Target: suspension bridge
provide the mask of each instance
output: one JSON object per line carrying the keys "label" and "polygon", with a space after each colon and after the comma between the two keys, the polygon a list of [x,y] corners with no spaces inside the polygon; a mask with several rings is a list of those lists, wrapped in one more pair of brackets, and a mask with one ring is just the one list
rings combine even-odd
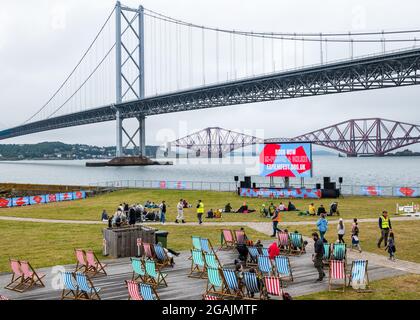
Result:
{"label": "suspension bridge", "polygon": [[[0,140],[46,131],[109,121],[116,121],[116,157],[124,156],[124,149],[132,145],[138,149],[140,155],[145,155],[146,117],[162,114],[294,98],[417,85],[420,75],[420,48],[417,43],[420,30],[395,30],[370,32],[316,33],[275,32],[259,32],[210,27],[180,20],[142,7],[130,8],[118,2],[77,64],[47,101],[23,123],[0,132]],[[396,147],[409,144],[415,140],[383,140],[382,136],[375,139],[356,138],[356,133],[359,129],[356,121],[337,125],[329,129],[344,133],[336,129],[343,125],[355,135],[348,140],[320,138],[328,128],[296,138],[300,141],[308,139],[351,155],[368,153],[382,154]],[[139,125],[133,134],[124,126],[124,119],[137,119]],[[374,129],[383,132],[384,122],[380,122]],[[358,150],[357,139],[362,141]],[[281,113],[281,103],[278,107]]]}

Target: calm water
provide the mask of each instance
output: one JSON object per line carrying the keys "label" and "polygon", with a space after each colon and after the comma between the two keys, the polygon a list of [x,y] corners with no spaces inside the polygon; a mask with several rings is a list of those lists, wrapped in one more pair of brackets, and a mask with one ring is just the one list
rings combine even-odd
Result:
{"label": "calm water", "polygon": [[[122,180],[156,180],[179,181],[213,181],[232,182],[234,176],[257,175],[255,168],[255,158],[250,157],[242,159],[238,157],[234,159],[189,159],[173,160],[174,166],[127,167],[115,168],[110,167],[94,168],[85,167],[85,161],[34,161],[0,162],[0,182],[34,183],[49,184],[92,184],[100,182]],[[323,176],[329,176],[336,182],[341,175],[344,179],[344,185],[351,185],[416,186],[420,185],[420,157],[355,158],[340,158],[333,156],[313,156],[314,163],[313,178],[304,180],[309,184],[321,182]],[[268,179],[256,177],[252,181],[268,183]],[[301,183],[296,178],[292,183]]]}

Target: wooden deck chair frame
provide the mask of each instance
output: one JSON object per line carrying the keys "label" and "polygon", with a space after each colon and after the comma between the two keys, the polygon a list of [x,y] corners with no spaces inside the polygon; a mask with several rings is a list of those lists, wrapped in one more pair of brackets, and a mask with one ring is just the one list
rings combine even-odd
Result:
{"label": "wooden deck chair frame", "polygon": [[22,270],[20,264],[19,260],[9,258],[9,261],[13,272],[11,281],[3,288],[10,290],[18,292],[23,292],[24,290],[25,289],[21,289],[24,284],[24,275]]}
{"label": "wooden deck chair frame", "polygon": [[[280,253],[287,254],[287,255],[290,254],[290,248],[291,250],[289,234],[286,232],[277,232],[277,237],[279,249],[280,249]],[[281,234],[284,238],[284,235],[287,236],[287,241],[285,244],[284,241],[280,236]]]}
{"label": "wooden deck chair frame", "polygon": [[[244,274],[243,283],[246,290],[246,294],[243,298],[243,300],[262,300],[264,296],[264,289],[263,287],[261,278],[259,277],[257,273],[253,273],[247,272],[245,273]],[[254,297],[252,297],[252,293],[249,286],[247,281],[246,278],[246,274],[247,274],[252,274],[255,276],[256,284],[256,288],[259,291],[253,292],[254,293]],[[257,299],[255,296],[255,294],[258,294],[259,296]],[[258,288],[258,282],[260,282],[260,288]]]}
{"label": "wooden deck chair frame", "polygon": [[[81,249],[74,249],[76,257],[77,263],[76,262],[76,267],[74,272],[78,272],[80,271],[84,273],[86,273],[88,269],[88,266],[86,258],[86,254],[85,250]],[[79,260],[83,257],[84,262],[83,263]],[[82,256],[79,256],[78,253],[79,252]]]}
{"label": "wooden deck chair frame", "polygon": [[77,278],[77,273],[75,273],[75,276],[77,284],[79,288],[79,292],[78,299],[83,300],[101,300],[100,295],[99,297],[99,292],[98,288],[95,287],[92,281],[88,275],[84,273],[80,273],[81,276],[86,278],[87,283],[91,290],[90,293],[87,292],[82,289]]}
{"label": "wooden deck chair frame", "polygon": [[[225,280],[223,276],[220,268],[207,268],[207,279],[206,290],[205,294],[209,294],[210,293],[219,295],[224,296],[226,295],[226,290],[227,286]],[[211,272],[217,274],[219,278],[221,283],[220,290],[217,290],[214,284],[211,283],[211,276],[208,274]]]}
{"label": "wooden deck chair frame", "polygon": [[[148,284],[150,284],[154,287],[158,287],[162,285],[163,285],[168,288],[168,285],[166,281],[167,274],[163,273],[157,264],[154,260],[145,260],[144,263],[145,268],[147,277],[149,278]],[[152,264],[153,263],[155,267],[155,273],[157,273],[157,277],[153,277],[153,276],[149,274],[147,267],[148,264]]]}
{"label": "wooden deck chair frame", "polygon": [[[156,263],[161,269],[169,266],[172,267],[171,260],[167,254],[163,247],[157,244],[154,246],[155,258]],[[155,248],[160,247],[161,249],[160,253],[164,256],[163,257],[161,260],[158,256],[158,250]]]}
{"label": "wooden deck chair frame", "polygon": [[[188,277],[193,278],[198,278],[203,279],[206,275],[206,264],[204,255],[202,251],[200,250],[192,249],[191,252],[191,258],[192,256],[191,263],[191,270],[188,276]],[[194,253],[197,255],[201,255],[201,257],[203,264],[200,270],[200,264],[197,264],[194,258]]]}
{"label": "wooden deck chair frame", "polygon": [[[221,232],[221,246],[217,249],[220,250],[227,250],[234,249],[236,243],[235,236],[232,230],[228,229],[222,229]],[[225,233],[230,233],[230,238],[233,240],[226,240]]]}
{"label": "wooden deck chair frame", "polygon": [[[287,256],[278,256],[274,258],[275,268],[275,272],[277,277],[281,278],[281,279],[285,285],[286,284],[285,281],[289,281],[293,282],[294,281],[290,260]],[[289,274],[285,276],[283,274],[279,273],[278,269],[277,262],[280,259],[282,259],[286,260],[288,271],[289,269]]]}
{"label": "wooden deck chair frame", "polygon": [[[362,260],[365,262],[364,273],[365,271],[366,285],[366,289],[358,289],[354,291],[358,292],[372,292],[369,285],[368,266],[368,260]],[[351,282],[353,278],[353,270],[354,266],[357,261],[357,260],[352,262],[350,273],[348,277],[349,277],[348,285],[346,286],[350,287],[351,286]]]}
{"label": "wooden deck chair frame", "polygon": [[[298,233],[290,233],[289,235],[290,241],[289,243],[290,247],[290,251],[289,249],[290,254],[299,256],[306,252],[305,248],[302,234]],[[300,238],[301,246],[300,250],[299,248],[294,248],[295,246],[293,242],[293,237],[295,236],[299,236]],[[293,234],[294,236],[292,236]]]}
{"label": "wooden deck chair frame", "polygon": [[[45,285],[42,280],[45,276],[45,274],[37,273],[36,271],[28,261],[20,261],[21,268],[24,274],[24,279],[23,283],[25,288],[24,290],[28,290],[34,286],[45,287]],[[27,269],[25,273],[25,267],[24,267],[25,265]],[[25,274],[27,271],[28,275]]]}
{"label": "wooden deck chair frame", "polygon": [[[220,270],[220,274],[224,283],[225,283],[225,291],[224,296],[228,296],[241,299],[245,296],[242,285],[240,281],[236,276],[235,272],[233,270],[224,268]],[[230,287],[229,282],[225,275],[224,271],[228,272],[233,273],[232,276],[235,276],[236,282],[238,288],[236,289]]]}
{"label": "wooden deck chair frame", "polygon": [[[62,277],[64,284],[65,287],[63,288],[61,296],[61,300],[69,299],[73,300],[77,300],[79,297],[80,291],[79,293],[79,288],[77,284],[78,283],[74,284],[73,280],[75,280],[75,276],[73,272],[62,272]],[[72,288],[71,289],[69,285],[68,287],[68,280],[71,281],[71,285],[74,287]],[[71,278],[66,280],[65,275],[66,274]],[[68,297],[71,293],[72,297]]]}
{"label": "wooden deck chair frame", "polygon": [[[87,271],[92,277],[97,275],[98,274],[107,275],[105,268],[108,265],[101,262],[93,250],[87,250],[86,253],[87,266]],[[92,261],[92,265],[89,261],[88,255],[89,256],[93,259]]]}
{"label": "wooden deck chair frame", "polygon": [[[149,283],[149,279],[146,272],[144,260],[140,258],[130,258],[131,264],[133,270],[132,281],[136,281],[140,279],[140,281],[145,283]],[[143,275],[138,273],[137,272],[134,268],[133,263],[133,261],[137,261],[139,262],[142,269],[143,269],[144,273]]]}
{"label": "wooden deck chair frame", "polygon": [[[346,284],[346,265],[344,261],[342,260],[330,260],[329,277],[328,283],[328,287],[329,291],[341,292],[345,292]],[[342,268],[343,275],[343,279],[334,278],[334,279],[332,277],[332,270],[335,266],[336,261],[337,262],[339,262],[343,264],[343,270]],[[333,283],[333,280],[338,280],[342,280],[343,282],[343,286],[342,290],[337,289],[333,289],[333,286],[337,286],[338,285]],[[339,285],[338,286],[342,286],[340,285]]]}

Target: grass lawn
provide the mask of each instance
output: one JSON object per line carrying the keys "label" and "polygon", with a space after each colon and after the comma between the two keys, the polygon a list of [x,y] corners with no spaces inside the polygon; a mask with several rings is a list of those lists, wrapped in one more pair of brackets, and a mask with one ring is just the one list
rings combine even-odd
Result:
{"label": "grass lawn", "polygon": [[[257,209],[257,213],[247,214],[224,214],[222,218],[213,220],[214,222],[239,221],[269,221],[269,219],[260,217],[259,211],[263,202],[268,206],[271,201],[266,199],[248,199],[242,198],[232,192],[189,191],[165,190],[132,189],[124,190],[79,201],[46,204],[17,208],[8,208],[0,209],[0,215],[6,216],[74,220],[99,220],[103,209],[106,209],[109,214],[114,213],[119,204],[124,202],[131,203],[143,203],[148,200],[158,203],[165,199],[168,206],[167,220],[174,221],[176,214],[176,205],[180,198],[186,199],[195,207],[197,199],[201,199],[205,206],[205,210],[224,208],[227,203],[231,203],[232,207],[237,210],[245,200],[250,208]],[[377,217],[385,209],[392,213],[394,212],[396,203],[403,204],[404,200],[396,198],[347,197],[339,199],[339,210],[343,218],[352,218],[356,216],[360,218],[369,218]],[[328,209],[332,199],[313,200],[307,199],[296,199],[292,201],[299,210],[306,211],[310,203],[314,202],[315,206],[322,204]],[[296,212],[282,214],[282,221],[312,221],[314,217],[298,216]],[[196,221],[195,208],[185,209],[185,216],[188,221]],[[288,200],[275,200],[276,206],[282,201],[287,204]]]}
{"label": "grass lawn", "polygon": [[[10,270],[8,259],[13,258],[27,260],[36,268],[57,265],[62,265],[75,263],[74,248],[93,249],[101,258],[102,242],[102,225],[81,225],[20,222],[14,222],[0,221],[0,229],[3,240],[0,244],[0,272],[9,272]],[[220,244],[220,228],[216,227],[168,226],[158,226],[162,230],[169,231],[168,242],[168,246],[173,249],[178,250],[189,250],[191,247],[191,235],[196,235],[206,237],[210,239],[215,248]],[[246,229],[247,235],[252,239],[270,239],[265,235],[261,234],[251,229]]]}
{"label": "grass lawn", "polygon": [[[405,222],[401,221],[393,221],[392,225],[395,237],[396,247],[396,258],[420,263],[420,252],[418,248],[419,241],[418,236],[420,233],[420,221],[409,221]],[[362,250],[383,255],[389,255],[383,248],[383,244],[381,249],[377,249],[377,244],[380,234],[377,223],[360,223],[360,242]],[[310,236],[312,232],[317,231],[315,224],[313,227],[309,226],[294,226],[289,228],[289,231],[297,230],[306,236]],[[336,229],[336,225],[330,225],[325,238],[330,242],[337,240]],[[350,224],[346,224],[346,232],[345,241],[349,244],[351,244],[350,234],[351,226]]]}
{"label": "grass lawn", "polygon": [[351,288],[344,293],[338,292],[321,292],[309,295],[296,297],[297,300],[420,300],[420,275],[411,274],[392,278],[384,279],[371,282],[370,285],[373,292],[362,293],[358,293],[351,289]]}

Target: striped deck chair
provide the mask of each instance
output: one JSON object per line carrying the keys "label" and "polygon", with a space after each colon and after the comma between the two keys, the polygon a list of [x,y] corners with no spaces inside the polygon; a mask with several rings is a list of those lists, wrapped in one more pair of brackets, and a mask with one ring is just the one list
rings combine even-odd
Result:
{"label": "striped deck chair", "polygon": [[95,287],[90,279],[87,275],[80,272],[76,272],[75,274],[78,287],[79,287],[79,294],[78,299],[95,300],[100,300],[99,292],[101,291],[101,288],[99,288]]}
{"label": "striped deck chair", "polygon": [[6,301],[10,300],[10,299],[2,295],[0,295],[0,301]]}
{"label": "striped deck chair", "polygon": [[276,272],[277,276],[281,278],[282,281],[284,278],[288,278],[289,280],[293,282],[293,276],[289,258],[285,256],[276,256],[274,262],[275,260]]}
{"label": "striped deck chair", "polygon": [[140,288],[140,293],[144,301],[145,300],[149,300],[153,301],[156,300],[160,300],[160,299],[155,289],[152,285],[143,283],[141,283],[139,284]]}
{"label": "striped deck chair", "polygon": [[24,276],[24,280],[25,290],[35,286],[45,287],[44,282],[43,284],[42,280],[45,276],[45,274],[39,273],[38,274],[32,266],[31,266],[29,262],[25,261],[20,261],[21,270],[22,270]]}
{"label": "striped deck chair", "polygon": [[264,277],[265,291],[265,296],[267,300],[270,295],[277,297],[280,297],[282,301],[283,297],[283,292],[281,279],[278,277],[271,276],[273,277]]}
{"label": "striped deck chair", "polygon": [[328,265],[331,258],[331,245],[328,243],[324,243],[324,248],[323,263],[324,265]]}
{"label": "striped deck chair", "polygon": [[135,281],[129,280],[126,280],[126,283],[128,290],[129,295],[128,300],[134,300],[139,301],[143,300],[143,298],[140,292],[139,285],[140,284]]}
{"label": "striped deck chair", "polygon": [[155,259],[154,244],[148,243],[144,243],[143,241],[144,257],[145,258],[154,260]]}
{"label": "striped deck chair", "polygon": [[157,287],[161,285],[161,284],[165,286],[166,287],[168,287],[166,280],[167,275],[166,273],[162,273],[153,260],[147,260],[146,262],[145,260],[145,265],[146,273],[152,285]]}
{"label": "striped deck chair", "polygon": [[252,265],[257,265],[257,261],[258,257],[260,254],[257,247],[253,246],[248,246],[248,254],[249,252],[247,264]]}
{"label": "striped deck chair", "polygon": [[156,257],[156,261],[157,265],[161,268],[165,268],[165,267],[169,266],[173,267],[171,260],[164,249],[161,245],[158,244],[154,246]]}
{"label": "striped deck chair", "polygon": [[75,253],[77,261],[75,272],[79,272],[80,271],[84,273],[87,272],[88,268],[88,264],[86,258],[86,253],[84,250],[80,249],[75,249]]}
{"label": "striped deck chair", "polygon": [[105,268],[107,265],[103,263],[100,262],[93,250],[87,250],[86,253],[86,258],[88,267],[87,268],[87,272],[88,272],[93,276],[97,275],[98,274],[107,275]]}
{"label": "striped deck chair", "polygon": [[348,286],[350,286],[354,280],[355,283],[359,282],[361,288],[356,289],[356,291],[361,292],[365,292],[369,290],[368,264],[368,260],[356,260],[352,262],[352,264],[351,269],[349,277],[349,281]]}
{"label": "striped deck chair", "polygon": [[23,286],[24,279],[24,275],[19,261],[14,259],[9,259],[11,268],[12,270],[12,278],[10,283],[5,286],[5,289],[11,290],[13,291],[22,292],[24,291]]}
{"label": "striped deck chair", "polygon": [[[346,281],[345,262],[342,260],[330,260],[329,279],[329,291],[340,291],[344,292],[345,290],[346,285]],[[333,290],[332,288],[334,279],[335,280],[339,280],[343,281],[343,286],[342,290]]]}
{"label": "striped deck chair", "polygon": [[278,240],[278,245],[281,253],[289,253],[290,249],[289,240],[289,234],[286,232],[278,232],[277,234]]}
{"label": "striped deck chair", "polygon": [[334,243],[332,247],[332,255],[331,259],[338,260],[342,260],[346,261],[346,244],[342,243]]}
{"label": "striped deck chair", "polygon": [[236,245],[237,244],[245,244],[245,232],[240,230],[235,230]]}
{"label": "striped deck chair", "polygon": [[260,247],[261,253],[261,255],[268,256],[269,256],[268,248],[263,248],[265,247],[261,248]]}
{"label": "striped deck chair", "polygon": [[226,284],[226,294],[238,298],[242,298],[244,295],[241,285],[234,270],[228,269],[222,269],[222,275]]}
{"label": "striped deck chair", "polygon": [[223,295],[225,295],[225,290],[226,286],[223,279],[220,274],[220,269],[218,268],[214,268],[208,267],[207,270],[207,281],[206,292],[205,294],[213,293]]}
{"label": "striped deck chair", "polygon": [[258,265],[258,269],[260,273],[261,276],[268,275],[272,275],[273,273],[273,267],[269,256],[263,255],[259,255],[257,261]]}
{"label": "striped deck chair", "polygon": [[197,236],[192,236],[192,241],[193,249],[200,250],[202,250],[201,245],[201,238]]}
{"label": "striped deck chair", "polygon": [[300,233],[291,233],[289,234],[290,240],[290,253],[293,254],[295,253],[299,255],[306,252],[305,249],[302,236]]}
{"label": "striped deck chair", "polygon": [[218,296],[206,294],[203,295],[203,300],[211,300],[209,301],[224,300]]}
{"label": "striped deck chair", "polygon": [[220,262],[220,261],[215,253],[204,253],[206,268],[221,268],[222,266]]}
{"label": "striped deck chair", "polygon": [[233,249],[235,246],[235,242],[234,235],[232,231],[232,230],[227,229],[223,229],[221,232],[221,245],[219,249],[219,250],[224,249]]}
{"label": "striped deck chair", "polygon": [[206,253],[214,253],[213,247],[212,246],[210,240],[206,238],[200,238],[201,246],[201,250],[205,252]]}
{"label": "striped deck chair", "polygon": [[205,275],[206,270],[205,263],[202,251],[200,250],[193,249],[192,251],[191,249],[192,262],[191,267],[191,271],[188,277],[197,278],[203,278]]}
{"label": "striped deck chair", "polygon": [[62,291],[61,300],[67,299],[71,299],[74,300],[78,299],[79,294],[79,290],[78,286],[74,283],[74,273],[72,272],[61,272],[62,280],[64,286]]}
{"label": "striped deck chair", "polygon": [[259,280],[256,273],[248,272],[244,272],[243,275],[243,280],[247,293],[247,297],[245,298],[252,299],[257,299],[254,297],[256,293],[260,293],[260,299],[261,299],[263,291],[260,289],[261,285],[259,285]]}
{"label": "striped deck chair", "polygon": [[135,258],[131,258],[131,265],[133,270],[132,281],[135,281],[139,279],[143,282],[148,282],[148,278],[144,267],[144,263],[141,259]]}

